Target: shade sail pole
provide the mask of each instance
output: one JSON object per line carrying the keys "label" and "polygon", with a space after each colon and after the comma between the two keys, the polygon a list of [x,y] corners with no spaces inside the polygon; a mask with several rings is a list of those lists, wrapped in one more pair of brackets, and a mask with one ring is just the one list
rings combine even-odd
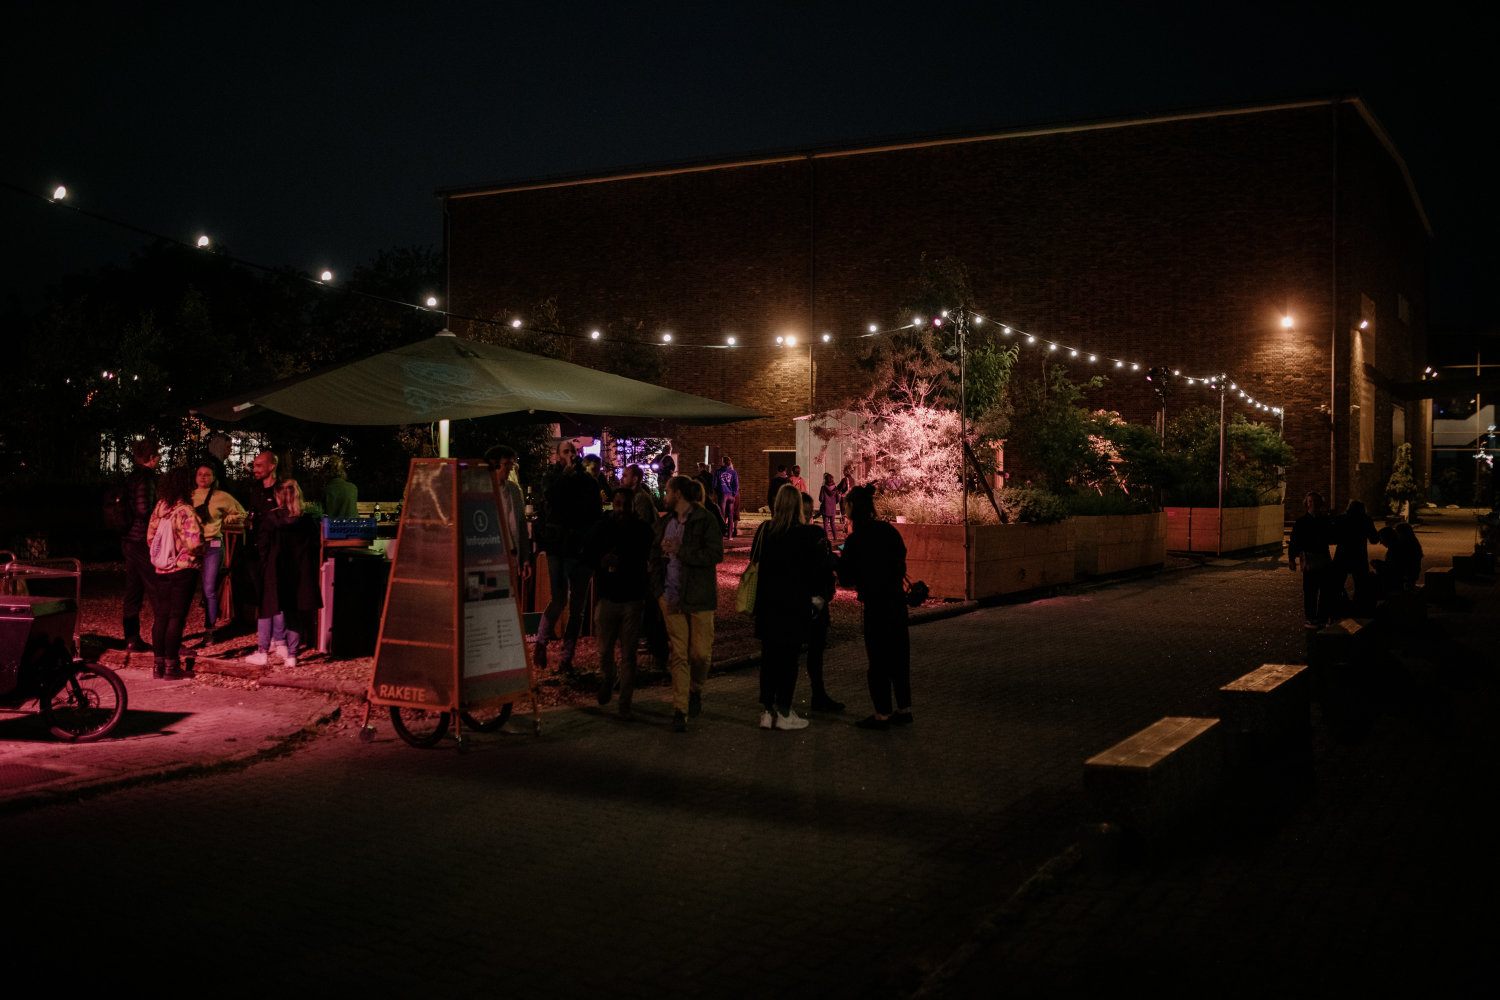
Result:
{"label": "shade sail pole", "polygon": [[449,458],[449,448],[450,422],[447,418],[439,420],[438,437],[438,452],[440,458]]}

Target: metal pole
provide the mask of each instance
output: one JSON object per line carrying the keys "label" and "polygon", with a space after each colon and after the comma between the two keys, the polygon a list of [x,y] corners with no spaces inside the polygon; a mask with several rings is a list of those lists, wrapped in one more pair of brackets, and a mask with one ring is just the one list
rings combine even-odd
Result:
{"label": "metal pole", "polygon": [[1218,527],[1216,547],[1216,555],[1222,555],[1222,540],[1225,483],[1225,421],[1226,399],[1226,380],[1222,374],[1219,380],[1220,400],[1218,491]]}
{"label": "metal pole", "polygon": [[967,451],[965,367],[966,337],[968,321],[966,308],[962,307],[958,310],[958,332],[960,395],[960,467],[961,497],[965,535],[965,548],[969,547],[967,528],[969,522],[967,500],[967,484],[966,465]]}

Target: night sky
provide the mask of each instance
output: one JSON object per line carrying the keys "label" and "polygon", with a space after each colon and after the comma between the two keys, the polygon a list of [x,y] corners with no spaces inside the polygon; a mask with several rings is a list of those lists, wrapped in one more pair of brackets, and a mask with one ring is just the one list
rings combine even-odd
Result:
{"label": "night sky", "polygon": [[[1408,5],[1397,19],[1381,4],[747,3],[189,4],[45,5],[28,1],[7,16],[6,137],[0,180],[43,193],[64,182],[80,207],[188,240],[205,231],[237,256],[258,263],[346,271],[387,247],[441,242],[437,188],[846,143],[1351,94],[1361,95],[1404,153],[1433,226],[1433,328],[1493,331],[1486,293],[1500,262],[1492,237],[1500,216],[1492,165],[1481,156],[1494,115],[1492,65],[1496,20],[1460,20],[1456,4]],[[39,289],[63,274],[125,260],[145,239],[0,189],[6,256],[3,306],[39,302]]]}

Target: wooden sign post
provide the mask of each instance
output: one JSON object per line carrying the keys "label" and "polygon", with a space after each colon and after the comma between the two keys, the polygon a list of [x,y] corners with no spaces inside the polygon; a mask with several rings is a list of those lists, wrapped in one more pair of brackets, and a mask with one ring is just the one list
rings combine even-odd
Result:
{"label": "wooden sign post", "polygon": [[520,578],[500,500],[501,484],[488,463],[475,460],[417,458],[411,463],[368,696],[371,705],[391,707],[393,725],[404,740],[418,746],[434,746],[453,722],[462,740],[462,728],[455,719],[486,732],[498,728],[509,716],[514,703],[530,695],[535,731],[541,732],[534,671],[524,633],[519,590]]}

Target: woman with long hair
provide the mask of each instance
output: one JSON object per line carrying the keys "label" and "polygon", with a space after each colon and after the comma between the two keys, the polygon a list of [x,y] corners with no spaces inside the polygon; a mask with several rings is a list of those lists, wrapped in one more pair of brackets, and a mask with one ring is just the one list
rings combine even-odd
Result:
{"label": "woman with long hair", "polygon": [[830,549],[823,533],[805,522],[802,491],[787,483],[775,495],[771,519],[758,529],[752,545],[752,557],[759,565],[755,607],[755,635],[761,640],[760,697],[762,711],[759,724],[762,729],[800,730],[809,724],[792,709],[801,646],[809,637],[814,619],[825,606],[831,567]]}
{"label": "woman with long hair", "polygon": [[284,666],[295,669],[301,640],[310,622],[310,613],[321,607],[318,565],[320,553],[319,522],[303,510],[304,501],[300,485],[293,479],[285,479],[275,486],[277,506],[264,516],[265,528],[260,534],[261,555],[265,569],[260,601],[261,622],[257,637],[257,651],[245,661],[262,667],[269,662],[268,649],[276,618],[281,620],[285,633]]}
{"label": "woman with long hair", "polygon": [[220,467],[216,459],[206,458],[198,464],[195,475],[196,488],[192,496],[192,502],[201,524],[205,548],[201,581],[205,619],[205,632],[194,648],[203,648],[215,642],[215,631],[220,614],[218,595],[223,576],[225,547],[224,527],[244,523],[245,509],[231,494],[219,489]]}
{"label": "woman with long hair", "polygon": [[911,724],[910,651],[906,597],[904,588],[906,549],[898,530],[878,517],[874,506],[874,486],[867,485],[853,488],[848,495],[848,515],[852,524],[839,561],[838,575],[842,585],[856,589],[864,608],[863,631],[869,667],[866,675],[875,713],[854,725],[865,729],[884,730],[893,725]]}
{"label": "woman with long hair", "polygon": [[174,681],[185,677],[179,659],[182,635],[203,558],[203,538],[201,524],[191,504],[194,480],[193,472],[184,466],[169,471],[159,482],[157,502],[148,521],[146,537],[156,578],[149,594],[154,614],[153,635],[153,676]]}

